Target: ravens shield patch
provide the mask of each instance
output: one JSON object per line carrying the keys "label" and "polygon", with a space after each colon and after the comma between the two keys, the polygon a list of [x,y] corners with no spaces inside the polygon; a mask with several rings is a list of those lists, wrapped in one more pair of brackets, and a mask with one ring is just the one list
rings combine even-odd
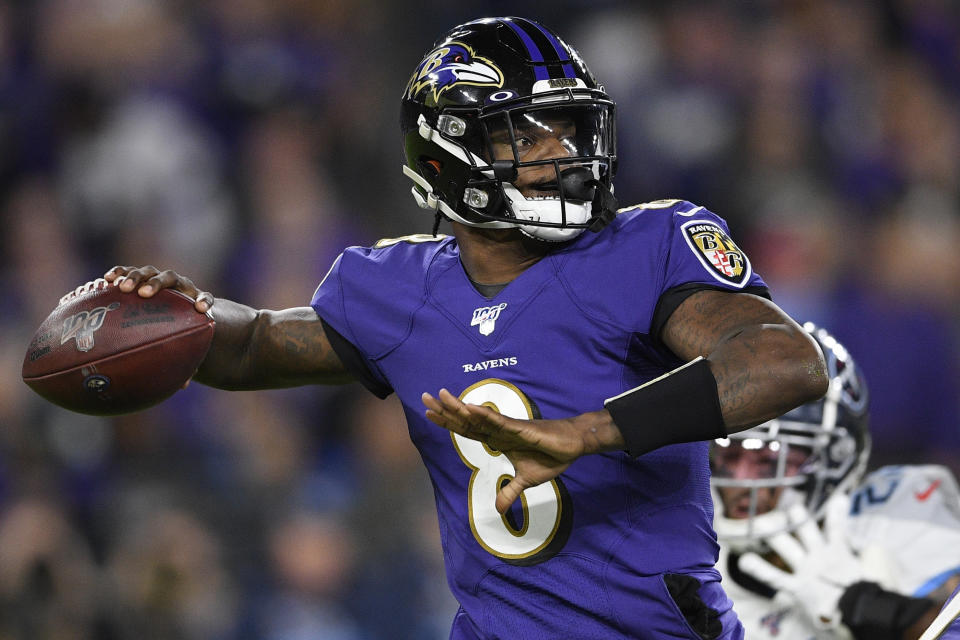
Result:
{"label": "ravens shield patch", "polygon": [[707,220],[695,220],[684,223],[681,227],[688,245],[706,269],[713,277],[721,282],[742,288],[749,279],[752,273],[751,265],[746,255],[734,242],[726,231],[717,223]]}

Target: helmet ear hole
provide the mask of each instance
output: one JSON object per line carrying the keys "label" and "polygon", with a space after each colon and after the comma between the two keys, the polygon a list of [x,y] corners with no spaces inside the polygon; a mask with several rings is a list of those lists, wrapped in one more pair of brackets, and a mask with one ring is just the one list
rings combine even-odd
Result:
{"label": "helmet ear hole", "polygon": [[418,167],[423,175],[431,179],[435,179],[439,176],[442,169],[442,163],[438,160],[426,157],[421,157],[418,161]]}

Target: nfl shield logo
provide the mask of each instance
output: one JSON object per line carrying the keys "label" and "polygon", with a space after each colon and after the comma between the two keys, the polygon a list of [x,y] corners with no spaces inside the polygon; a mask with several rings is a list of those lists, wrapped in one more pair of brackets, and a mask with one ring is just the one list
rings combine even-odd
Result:
{"label": "nfl shield logo", "polygon": [[479,331],[482,335],[487,336],[493,332],[495,327],[495,323],[501,312],[507,305],[507,303],[502,303],[492,306],[478,308],[474,310],[471,322],[471,326],[479,326]]}
{"label": "nfl shield logo", "polygon": [[99,307],[89,311],[84,311],[69,317],[65,320],[62,328],[61,345],[66,343],[69,339],[74,339],[76,347],[80,352],[89,352],[94,346],[94,333],[103,326],[107,312],[119,309],[119,303],[113,303],[105,307]]}

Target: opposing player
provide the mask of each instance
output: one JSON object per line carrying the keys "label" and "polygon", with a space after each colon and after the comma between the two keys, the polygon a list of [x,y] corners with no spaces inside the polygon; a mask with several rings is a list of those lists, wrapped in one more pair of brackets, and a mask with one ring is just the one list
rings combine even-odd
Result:
{"label": "opposing player", "polygon": [[724,576],[724,584],[750,638],[792,640],[815,638],[917,638],[960,578],[960,492],[950,471],[940,466],[895,466],[880,468],[863,479],[870,448],[867,387],[861,373],[846,350],[826,330],[806,325],[825,353],[831,383],[825,397],[792,410],[780,418],[714,442],[711,447],[712,480],[717,504],[715,526],[722,546],[718,567]]}
{"label": "opposing player", "polygon": [[115,267],[105,277],[144,297],[169,286],[196,297],[198,310],[213,309],[217,324],[212,347],[195,380],[222,389],[249,389],[358,380],[379,397],[396,392],[433,483],[450,587],[461,604],[450,638],[740,638],[744,634],[719,583],[709,484],[708,440],[763,422],[824,393],[827,381],[821,352],[803,330],[768,299],[765,285],[731,237],[724,221],[703,207],[671,199],[617,211],[611,188],[616,166],[613,103],[573,49],[543,25],[521,18],[491,18],[458,26],[438,40],[416,68],[404,92],[401,120],[409,175],[418,205],[453,224],[453,237],[418,235],[345,250],[317,288],[310,307],[261,312],[199,291],[187,278],[155,268]]}

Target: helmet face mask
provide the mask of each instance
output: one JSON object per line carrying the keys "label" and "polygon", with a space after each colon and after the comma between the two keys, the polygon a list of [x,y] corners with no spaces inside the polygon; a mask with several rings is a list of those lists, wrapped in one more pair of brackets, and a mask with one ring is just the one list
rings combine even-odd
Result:
{"label": "helmet face mask", "polygon": [[867,425],[868,411],[867,389],[861,374],[845,349],[826,331],[807,324],[804,328],[814,337],[824,354],[830,379],[828,390],[823,398],[796,408],[779,418],[711,443],[711,488],[714,495],[715,511],[714,526],[721,541],[739,551],[763,546],[762,538],[783,531],[793,530],[802,523],[787,520],[786,513],[794,504],[801,504],[812,518],[819,520],[824,514],[827,500],[835,493],[849,491],[862,477],[869,457],[870,441]]}
{"label": "helmet face mask", "polygon": [[517,18],[495,18],[460,25],[438,41],[416,69],[405,91],[401,119],[407,162],[403,172],[416,182],[412,192],[419,205],[466,225],[493,228],[518,228],[534,238],[556,241],[571,239],[587,228],[599,228],[596,202],[609,195],[616,167],[614,106],[574,51],[540,24]]}

